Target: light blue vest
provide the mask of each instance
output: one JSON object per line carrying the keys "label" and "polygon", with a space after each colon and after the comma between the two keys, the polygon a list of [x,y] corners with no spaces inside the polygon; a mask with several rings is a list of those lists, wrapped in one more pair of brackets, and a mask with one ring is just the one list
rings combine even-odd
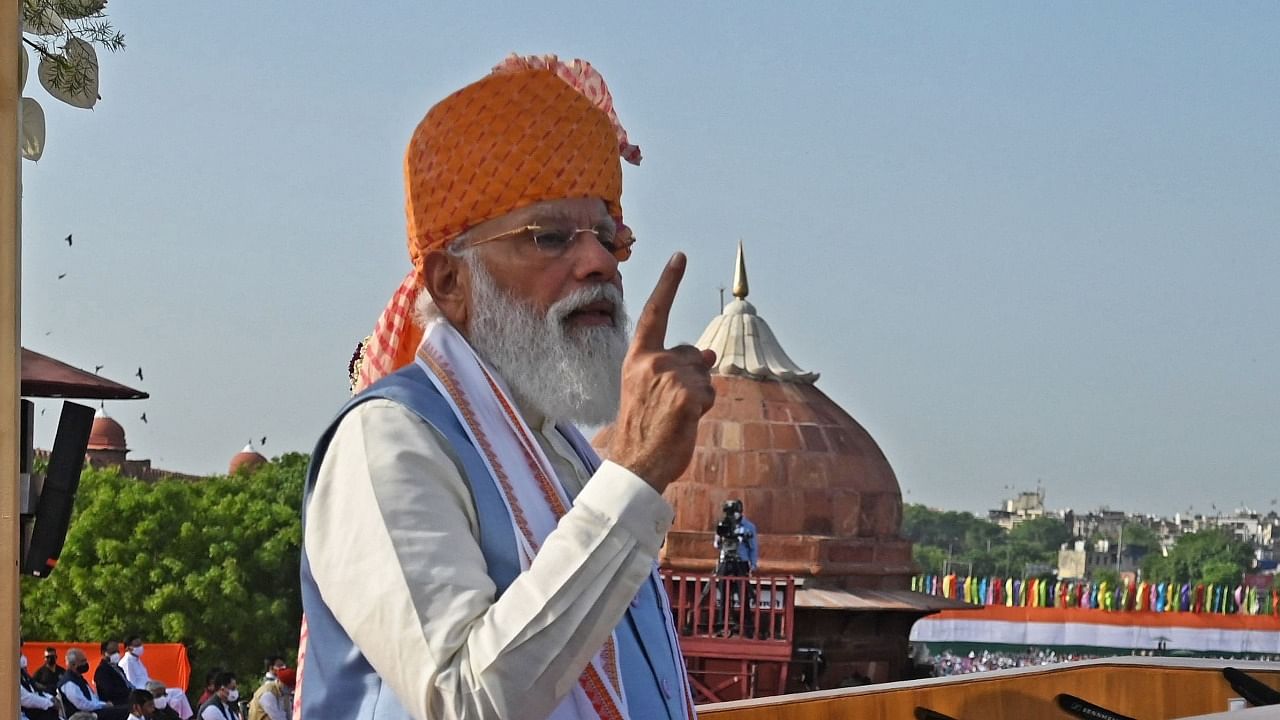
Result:
{"label": "light blue vest", "polygon": [[[341,419],[354,407],[373,398],[389,399],[409,409],[438,431],[459,459],[477,511],[481,545],[488,572],[500,596],[520,572],[515,535],[495,482],[445,399],[419,367],[411,365],[387,377],[347,403],[321,437],[311,458],[302,504],[304,536],[306,511],[323,457]],[[324,604],[311,572],[304,544],[301,562],[301,589],[308,630],[301,709],[303,719],[406,720],[410,717],[389,687],[379,677]],[[669,617],[663,610],[658,593],[666,592],[652,577],[643,584],[615,631],[630,717],[634,720],[684,720],[686,703],[681,691],[680,667],[675,664],[668,638]],[[595,453],[573,434],[564,433],[590,473],[599,465]]]}

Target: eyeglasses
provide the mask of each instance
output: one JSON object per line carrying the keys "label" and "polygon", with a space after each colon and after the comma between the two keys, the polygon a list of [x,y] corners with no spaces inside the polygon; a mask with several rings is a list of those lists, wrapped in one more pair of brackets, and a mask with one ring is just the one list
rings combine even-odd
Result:
{"label": "eyeglasses", "polygon": [[523,234],[527,236],[539,253],[545,256],[557,258],[562,256],[569,250],[580,235],[588,232],[619,262],[624,262],[632,255],[631,246],[636,241],[629,229],[619,232],[608,226],[589,228],[570,228],[530,224],[510,230],[485,238],[468,242],[465,247],[471,247],[519,236]]}

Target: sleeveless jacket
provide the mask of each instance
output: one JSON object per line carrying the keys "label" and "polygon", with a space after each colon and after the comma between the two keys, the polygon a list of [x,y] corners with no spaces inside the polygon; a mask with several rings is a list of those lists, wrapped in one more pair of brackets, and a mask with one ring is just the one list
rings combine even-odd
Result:
{"label": "sleeveless jacket", "polygon": [[[479,453],[446,401],[421,368],[411,365],[382,379],[346,404],[321,437],[310,461],[302,505],[304,532],[306,511],[326,450],[342,418],[355,407],[374,398],[390,400],[407,408],[438,432],[458,457],[461,473],[469,487],[479,524],[481,549],[490,575],[500,596],[520,572],[515,534],[498,488]],[[299,682],[301,720],[347,717],[353,720],[409,720],[410,716],[325,605],[311,571],[304,543],[301,565],[301,588],[307,628],[306,652]],[[666,591],[653,577],[646,580],[615,630],[629,715],[635,720],[684,720],[687,706],[668,639],[667,624],[672,621],[663,610],[659,594]],[[594,472],[598,463],[593,450],[565,434],[588,472]]]}

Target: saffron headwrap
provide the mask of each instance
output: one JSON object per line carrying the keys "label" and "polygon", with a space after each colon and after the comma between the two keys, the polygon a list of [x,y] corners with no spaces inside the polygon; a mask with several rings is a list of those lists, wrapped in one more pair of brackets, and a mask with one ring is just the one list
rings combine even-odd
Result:
{"label": "saffron headwrap", "polygon": [[603,200],[610,215],[622,226],[620,158],[639,165],[640,149],[630,144],[613,108],[612,97],[601,75],[585,60],[561,61],[555,56],[511,56],[495,67],[491,75],[456,92],[432,107],[412,136],[405,158],[406,204],[409,255],[414,266],[384,310],[371,337],[363,343],[351,382],[355,393],[412,361],[422,335],[411,316],[421,286],[424,257],[479,223],[541,201],[596,197]]}

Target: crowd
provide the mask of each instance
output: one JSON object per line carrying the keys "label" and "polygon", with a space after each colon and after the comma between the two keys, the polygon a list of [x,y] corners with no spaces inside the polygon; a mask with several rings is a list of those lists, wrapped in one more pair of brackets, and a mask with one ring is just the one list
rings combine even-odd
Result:
{"label": "crowd", "polygon": [[142,659],[145,647],[140,637],[132,636],[122,645],[116,641],[104,641],[100,646],[101,659],[90,678],[88,658],[82,649],[72,647],[64,655],[65,667],[59,664],[55,648],[46,648],[43,664],[33,673],[29,673],[25,656],[20,657],[19,698],[21,720],[286,720],[290,714],[297,673],[280,657],[268,658],[263,679],[251,696],[241,697],[236,673],[216,668],[206,675],[204,690],[194,708],[182,688],[170,688],[151,678]]}
{"label": "crowd", "polygon": [[988,671],[1022,667],[1049,665],[1071,661],[1089,659],[1096,656],[1070,653],[1059,654],[1053,650],[1030,648],[1025,652],[1016,653],[1008,652],[993,652],[986,650],[957,655],[948,650],[932,657],[933,673],[935,677],[949,676]]}

